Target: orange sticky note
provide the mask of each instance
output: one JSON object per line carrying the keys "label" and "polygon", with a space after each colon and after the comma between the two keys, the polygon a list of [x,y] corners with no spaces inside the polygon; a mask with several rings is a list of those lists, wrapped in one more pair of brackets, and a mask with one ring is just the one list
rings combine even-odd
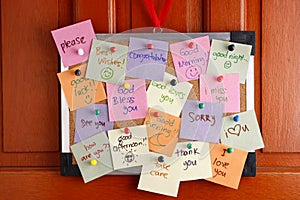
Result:
{"label": "orange sticky note", "polygon": [[85,76],[87,65],[88,64],[84,63],[67,71],[65,71],[57,74],[62,87],[69,107],[71,111],[75,110],[82,107],[104,100],[106,97],[105,91],[102,82],[97,81],[85,78]]}
{"label": "orange sticky note", "polygon": [[210,178],[206,179],[206,180],[219,184],[232,188],[237,189],[239,184],[242,173],[244,166],[248,153],[248,152],[238,149],[234,148],[232,153],[228,153],[226,149],[230,148],[229,146],[222,144],[210,144],[211,151],[210,152],[212,171],[212,178]]}
{"label": "orange sticky note", "polygon": [[147,128],[148,138],[149,147],[150,151],[157,152],[171,157],[176,146],[178,140],[178,136],[180,129],[180,127],[181,119],[172,115],[168,114],[152,108],[149,108],[149,109],[144,122]]}

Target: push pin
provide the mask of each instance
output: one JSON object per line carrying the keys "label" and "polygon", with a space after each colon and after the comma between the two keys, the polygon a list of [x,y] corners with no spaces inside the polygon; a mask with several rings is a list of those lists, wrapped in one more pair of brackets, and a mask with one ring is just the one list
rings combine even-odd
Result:
{"label": "push pin", "polygon": [[116,51],[116,47],[111,47],[110,49],[111,53],[117,52]]}
{"label": "push pin", "polygon": [[82,48],[78,49],[78,53],[77,51],[78,55],[83,56],[84,54],[84,50]]}
{"label": "push pin", "polygon": [[97,160],[96,159],[92,159],[90,162],[90,163],[92,166],[96,166],[97,164]]}
{"label": "push pin", "polygon": [[153,49],[153,44],[149,43],[147,46],[147,47],[149,50]]}
{"label": "push pin", "polygon": [[217,81],[220,82],[222,82],[224,78],[222,75],[221,75],[217,77]]}
{"label": "push pin", "polygon": [[190,143],[188,143],[187,146],[188,149],[191,149],[192,148],[192,144]]}
{"label": "push pin", "polygon": [[199,103],[199,108],[202,109],[206,106],[205,105],[204,103]]}
{"label": "push pin", "polygon": [[158,117],[159,115],[159,113],[158,112],[154,112],[153,115],[154,117]]}
{"label": "push pin", "polygon": [[99,115],[100,114],[100,110],[96,109],[95,111],[95,115]]}
{"label": "push pin", "polygon": [[235,45],[233,44],[232,44],[228,46],[228,50],[231,51],[233,51],[235,49]]}
{"label": "push pin", "polygon": [[124,86],[125,89],[129,89],[130,88],[130,84],[129,83],[125,83]]}
{"label": "push pin", "polygon": [[233,118],[234,121],[237,122],[239,121],[239,115],[235,115]]}
{"label": "push pin", "polygon": [[159,156],[158,158],[158,162],[164,162],[164,157],[163,156]]}
{"label": "push pin", "polygon": [[227,148],[227,152],[229,153],[233,153],[234,151],[234,149],[230,147],[231,148]]}
{"label": "push pin", "polygon": [[194,43],[192,42],[191,41],[188,45],[188,46],[190,49],[194,48]]}
{"label": "push pin", "polygon": [[178,83],[177,82],[175,79],[172,79],[170,82],[171,85],[174,86]]}
{"label": "push pin", "polygon": [[125,134],[129,134],[130,133],[130,129],[126,127],[125,129],[124,127],[124,132]]}
{"label": "push pin", "polygon": [[78,68],[76,71],[75,69],[75,74],[76,76],[80,76],[81,74],[81,72]]}

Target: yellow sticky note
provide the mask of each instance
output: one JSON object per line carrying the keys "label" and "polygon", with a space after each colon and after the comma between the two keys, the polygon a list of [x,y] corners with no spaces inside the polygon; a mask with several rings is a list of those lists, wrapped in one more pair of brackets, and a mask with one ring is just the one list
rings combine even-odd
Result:
{"label": "yellow sticky note", "polygon": [[85,72],[88,64],[84,63],[67,71],[65,71],[57,74],[62,87],[69,107],[71,111],[75,110],[82,107],[104,100],[106,97],[105,91],[102,82],[97,81],[85,78]]}
{"label": "yellow sticky note", "polygon": [[180,129],[180,127],[181,119],[172,115],[168,114],[152,108],[149,108],[148,112],[145,119],[144,124],[146,125],[147,129],[149,145],[149,149],[154,152],[157,152],[171,157],[176,146],[178,140],[178,136]]}
{"label": "yellow sticky note", "polygon": [[233,152],[229,153],[228,154],[227,149],[231,147],[223,144],[210,144],[211,151],[210,152],[211,161],[212,169],[212,178],[210,178],[206,179],[206,180],[219,184],[232,188],[237,189],[239,184],[242,173],[244,166],[248,153],[248,152],[235,148],[233,148]]}

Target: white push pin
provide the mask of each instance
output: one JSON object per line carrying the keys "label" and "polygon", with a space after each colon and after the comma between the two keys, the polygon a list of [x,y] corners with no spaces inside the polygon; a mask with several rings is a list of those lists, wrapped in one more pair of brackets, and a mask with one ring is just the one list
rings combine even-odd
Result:
{"label": "white push pin", "polygon": [[84,56],[84,51],[81,47],[79,50],[78,48],[78,55],[82,56],[83,54]]}

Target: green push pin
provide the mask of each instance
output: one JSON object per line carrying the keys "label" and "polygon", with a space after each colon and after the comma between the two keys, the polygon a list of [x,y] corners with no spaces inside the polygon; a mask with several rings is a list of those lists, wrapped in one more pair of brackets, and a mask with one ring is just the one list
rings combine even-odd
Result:
{"label": "green push pin", "polygon": [[200,109],[203,109],[205,107],[204,103],[200,103],[199,106]]}
{"label": "green push pin", "polygon": [[100,114],[100,110],[96,109],[95,111],[95,115],[99,115]]}
{"label": "green push pin", "polygon": [[192,144],[190,143],[188,143],[187,146],[188,149],[191,149],[192,148]]}
{"label": "green push pin", "polygon": [[230,147],[231,148],[227,148],[227,152],[229,153],[233,153],[234,151],[234,149]]}

